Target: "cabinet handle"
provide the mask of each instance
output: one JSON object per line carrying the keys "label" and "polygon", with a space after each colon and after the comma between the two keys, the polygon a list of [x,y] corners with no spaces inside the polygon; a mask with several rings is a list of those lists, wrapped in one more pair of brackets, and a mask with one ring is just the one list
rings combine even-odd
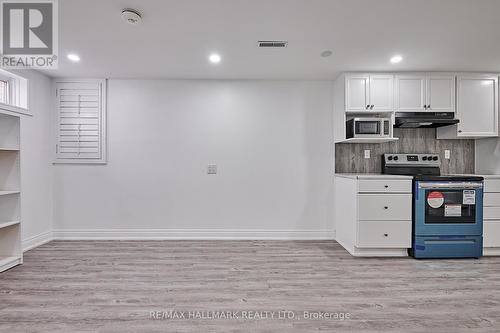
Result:
{"label": "cabinet handle", "polygon": [[458,133],[462,133],[462,130],[458,130]]}
{"label": "cabinet handle", "polygon": [[384,188],[389,188],[389,186],[388,185],[384,185]]}
{"label": "cabinet handle", "polygon": [[388,206],[384,206],[384,208],[386,211],[389,207]]}
{"label": "cabinet handle", "polygon": [[371,105],[370,109],[373,109],[374,107],[374,105]]}
{"label": "cabinet handle", "polygon": [[370,107],[370,105],[366,105],[366,109],[369,109]]}
{"label": "cabinet handle", "polygon": [[383,234],[385,235],[383,236],[388,237],[388,234],[386,233]]}

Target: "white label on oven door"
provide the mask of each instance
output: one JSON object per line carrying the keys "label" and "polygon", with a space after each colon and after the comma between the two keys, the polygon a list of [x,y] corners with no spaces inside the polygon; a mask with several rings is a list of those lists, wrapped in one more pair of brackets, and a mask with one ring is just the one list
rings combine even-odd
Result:
{"label": "white label on oven door", "polygon": [[475,194],[476,194],[475,190],[464,190],[463,193],[463,204],[466,205],[475,205]]}
{"label": "white label on oven door", "polygon": [[458,204],[448,204],[450,205],[445,205],[445,211],[444,213],[445,217],[460,217],[461,215],[462,209],[462,205]]}

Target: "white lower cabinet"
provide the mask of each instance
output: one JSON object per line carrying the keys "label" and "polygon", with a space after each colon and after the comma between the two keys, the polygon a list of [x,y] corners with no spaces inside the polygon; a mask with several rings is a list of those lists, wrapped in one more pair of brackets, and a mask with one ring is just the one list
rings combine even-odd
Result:
{"label": "white lower cabinet", "polygon": [[355,256],[407,256],[407,249],[411,247],[412,217],[412,178],[404,176],[376,175],[344,175],[338,174],[335,178],[335,201],[336,239],[349,253]]}
{"label": "white lower cabinet", "polygon": [[[358,191],[361,193],[408,193],[409,189],[408,188],[408,184],[407,180],[382,179],[369,179],[371,180],[363,179],[358,180]],[[410,194],[411,192],[411,186],[410,188]]]}
{"label": "white lower cabinet", "polygon": [[489,248],[498,248],[497,255],[500,254],[500,220],[485,220],[483,227],[483,247],[488,249]]}
{"label": "white lower cabinet", "polygon": [[[484,196],[483,203],[484,207],[496,207],[500,206],[500,192],[498,193],[484,192]],[[487,182],[487,180],[484,181]]]}
{"label": "white lower cabinet", "polygon": [[412,205],[411,202],[411,194],[388,194],[384,193],[383,195],[377,194],[358,194],[358,210],[359,220],[375,220],[380,221],[405,220],[411,220]]}
{"label": "white lower cabinet", "polygon": [[484,219],[489,220],[496,220],[500,221],[500,205],[498,206],[486,206],[483,211]]}
{"label": "white lower cabinet", "polygon": [[356,245],[360,248],[407,248],[411,247],[411,241],[412,221],[359,221],[358,228],[358,237]]}
{"label": "white lower cabinet", "polygon": [[483,203],[484,207],[483,214],[483,254],[487,256],[492,255],[500,255],[500,176],[490,176],[486,175],[484,182],[484,199]]}

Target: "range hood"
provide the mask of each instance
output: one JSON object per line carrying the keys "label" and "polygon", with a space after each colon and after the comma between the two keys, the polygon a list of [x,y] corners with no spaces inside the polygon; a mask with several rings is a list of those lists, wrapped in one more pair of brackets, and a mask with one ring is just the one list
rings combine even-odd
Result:
{"label": "range hood", "polygon": [[394,128],[434,128],[457,124],[459,120],[454,118],[454,112],[397,112],[395,115],[395,121]]}

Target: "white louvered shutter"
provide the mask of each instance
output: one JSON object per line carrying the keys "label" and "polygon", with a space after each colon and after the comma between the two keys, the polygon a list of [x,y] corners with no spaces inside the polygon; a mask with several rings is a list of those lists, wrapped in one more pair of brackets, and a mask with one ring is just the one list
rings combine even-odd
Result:
{"label": "white louvered shutter", "polygon": [[106,91],[105,80],[85,80],[87,81],[56,82],[57,114],[57,128],[56,161],[75,163],[104,163],[106,158],[105,135],[106,135],[105,124],[105,113]]}

